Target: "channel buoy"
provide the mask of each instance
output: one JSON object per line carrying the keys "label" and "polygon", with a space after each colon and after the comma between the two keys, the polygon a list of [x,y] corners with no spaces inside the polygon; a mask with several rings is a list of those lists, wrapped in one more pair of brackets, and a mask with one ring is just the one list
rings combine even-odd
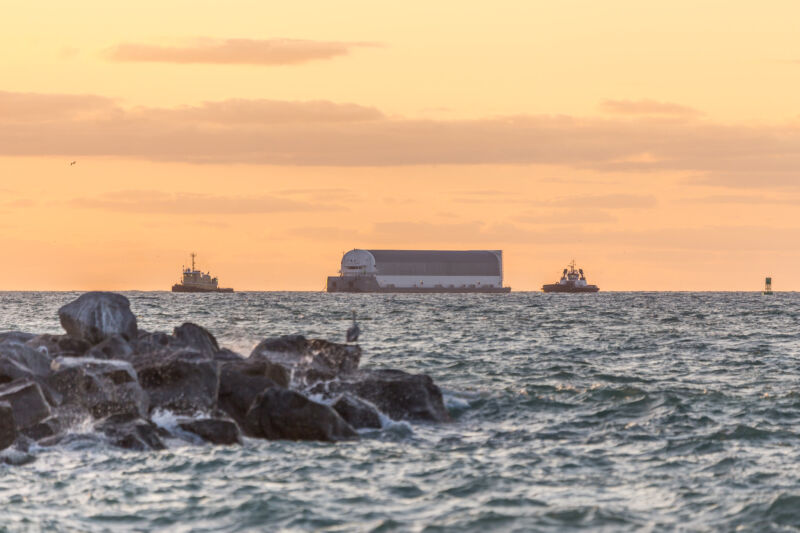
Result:
{"label": "channel buoy", "polygon": [[766,277],[765,280],[765,287],[762,294],[765,295],[773,295],[772,286],[772,278],[770,277]]}

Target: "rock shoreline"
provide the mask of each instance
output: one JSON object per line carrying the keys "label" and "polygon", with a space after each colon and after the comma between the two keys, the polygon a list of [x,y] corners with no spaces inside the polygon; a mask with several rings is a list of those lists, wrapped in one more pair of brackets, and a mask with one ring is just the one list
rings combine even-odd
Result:
{"label": "rock shoreline", "polygon": [[[59,309],[59,319],[66,332],[62,335],[0,332],[0,450],[12,447],[25,452],[34,441],[43,447],[59,444],[73,425],[91,419],[94,430],[113,445],[133,450],[160,450],[169,438],[225,445],[242,443],[242,436],[272,440],[308,440],[333,442],[358,438],[358,429],[380,427],[380,413],[396,420],[443,422],[450,421],[440,390],[429,376],[388,369],[360,370],[361,347],[292,335],[266,339],[259,343],[248,357],[219,346],[214,336],[199,325],[186,322],[169,333],[140,331],[126,296],[105,292],[89,292]],[[154,423],[151,416],[166,410],[178,416],[176,430],[168,430]]]}

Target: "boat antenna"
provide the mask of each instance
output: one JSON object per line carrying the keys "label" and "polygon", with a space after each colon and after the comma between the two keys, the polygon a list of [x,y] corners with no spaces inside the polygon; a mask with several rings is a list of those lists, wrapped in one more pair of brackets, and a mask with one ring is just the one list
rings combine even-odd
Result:
{"label": "boat antenna", "polygon": [[196,253],[192,252],[191,254],[192,264],[192,271],[196,270],[195,269],[195,261]]}

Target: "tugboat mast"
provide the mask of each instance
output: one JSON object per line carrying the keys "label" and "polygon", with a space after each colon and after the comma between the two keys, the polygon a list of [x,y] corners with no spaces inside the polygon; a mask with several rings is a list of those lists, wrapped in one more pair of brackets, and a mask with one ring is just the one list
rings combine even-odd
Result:
{"label": "tugboat mast", "polygon": [[192,252],[191,254],[192,264],[192,271],[195,271],[195,261],[196,253]]}

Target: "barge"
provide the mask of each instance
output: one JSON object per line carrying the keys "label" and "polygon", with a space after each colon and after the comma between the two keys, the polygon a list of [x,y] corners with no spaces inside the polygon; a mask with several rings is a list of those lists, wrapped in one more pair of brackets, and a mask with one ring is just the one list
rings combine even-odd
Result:
{"label": "barge", "polygon": [[503,286],[502,250],[473,250],[463,251],[441,250],[377,250],[353,249],[343,255],[338,276],[328,276],[326,288],[327,292],[374,293],[508,293],[512,288]]}

